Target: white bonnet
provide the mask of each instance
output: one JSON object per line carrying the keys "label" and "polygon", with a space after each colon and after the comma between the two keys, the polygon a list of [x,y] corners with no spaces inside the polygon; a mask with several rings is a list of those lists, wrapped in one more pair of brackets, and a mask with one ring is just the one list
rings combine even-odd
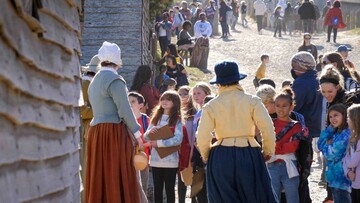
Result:
{"label": "white bonnet", "polygon": [[108,61],[120,66],[122,65],[121,52],[120,47],[116,44],[105,41],[102,45],[98,52],[98,58],[99,58],[101,62]]}

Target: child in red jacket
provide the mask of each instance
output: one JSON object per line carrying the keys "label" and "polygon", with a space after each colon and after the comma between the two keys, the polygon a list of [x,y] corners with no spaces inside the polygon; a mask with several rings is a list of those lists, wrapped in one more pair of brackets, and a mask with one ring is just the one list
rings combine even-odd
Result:
{"label": "child in red jacket", "polygon": [[268,167],[273,187],[281,203],[281,191],[284,187],[287,200],[295,203],[299,203],[299,195],[298,191],[299,183],[299,175],[297,167],[297,161],[295,155],[295,153],[299,145],[298,134],[302,132],[301,124],[291,119],[290,114],[293,108],[294,104],[293,94],[294,94],[290,88],[286,88],[275,97],[275,107],[277,118],[273,120],[276,134],[276,138],[275,155],[268,162]]}
{"label": "child in red jacket", "polygon": [[336,0],[333,4],[334,5],[330,8],[326,14],[324,22],[325,27],[326,26],[328,26],[327,41],[328,42],[330,42],[331,32],[333,29],[333,39],[334,43],[336,43],[337,31],[338,28],[345,28],[346,26],[347,25],[343,22],[341,8],[340,10],[341,5],[340,1]]}

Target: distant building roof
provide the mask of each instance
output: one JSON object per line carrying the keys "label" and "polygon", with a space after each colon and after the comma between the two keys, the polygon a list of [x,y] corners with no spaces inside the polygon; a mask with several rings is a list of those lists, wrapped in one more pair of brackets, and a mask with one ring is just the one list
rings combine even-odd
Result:
{"label": "distant building roof", "polygon": [[342,0],[341,3],[355,3],[360,4],[360,1],[358,0]]}

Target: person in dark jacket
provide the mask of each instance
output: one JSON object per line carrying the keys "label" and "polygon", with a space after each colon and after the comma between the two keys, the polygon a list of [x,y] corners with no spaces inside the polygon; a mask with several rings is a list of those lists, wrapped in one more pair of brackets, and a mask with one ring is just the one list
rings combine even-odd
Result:
{"label": "person in dark jacket", "polygon": [[282,37],[281,33],[282,27],[283,22],[282,24],[283,18],[281,17],[281,13],[280,13],[282,8],[281,6],[277,6],[275,9],[274,14],[275,21],[274,25],[275,23],[275,28],[274,35],[272,36],[276,37],[277,30],[279,33],[279,37],[280,39]]}
{"label": "person in dark jacket", "polygon": [[221,6],[219,10],[219,21],[221,25],[222,30],[222,34],[221,38],[227,38],[229,32],[229,28],[226,21],[226,13],[229,11],[231,11],[231,8],[229,6],[228,7],[224,1],[221,1],[220,6]]}
{"label": "person in dark jacket", "polygon": [[179,36],[179,38],[177,42],[178,47],[179,46],[187,44],[192,44],[192,39],[191,39],[192,37],[189,32],[190,31],[192,27],[192,23],[188,20],[184,22],[182,27],[184,28],[180,31]]}
{"label": "person in dark jacket", "polygon": [[314,6],[315,12],[315,20],[313,22],[313,33],[317,33],[318,29],[317,27],[317,23],[321,16],[319,7],[315,4],[314,0],[310,0],[310,3]]}
{"label": "person in dark jacket", "polygon": [[235,27],[238,21],[239,15],[240,6],[238,4],[236,0],[232,0],[231,5],[231,6],[233,13],[234,19],[231,25],[231,30],[235,30]]}
{"label": "person in dark jacket", "polygon": [[305,0],[300,7],[298,11],[299,16],[300,14],[300,19],[302,20],[303,24],[303,32],[306,33],[312,33],[313,31],[312,26],[313,28],[313,22],[316,18],[315,9],[313,5],[308,1],[310,0]]}
{"label": "person in dark jacket", "polygon": [[[314,58],[311,54],[307,52],[302,51],[297,53],[292,57],[291,62],[292,69],[291,70],[291,74],[295,80],[292,87],[295,94],[296,107],[293,110],[303,115],[305,119],[305,123],[309,130],[309,138],[315,137],[319,137],[321,128],[321,117],[322,97],[318,90],[319,88],[319,83],[317,79],[317,73],[315,70],[316,63]],[[303,171],[300,175],[299,191],[301,195],[300,198],[300,202],[311,202],[307,177],[310,175],[310,170],[313,152],[312,153],[311,143],[309,147],[308,158],[309,163],[308,165],[308,169]]]}
{"label": "person in dark jacket", "polygon": [[318,56],[318,53],[317,48],[313,43],[312,45],[311,40],[312,36],[308,33],[304,33],[303,38],[304,40],[302,46],[301,45],[298,49],[299,53],[300,51],[304,51],[308,52],[312,54],[315,60],[317,60]]}
{"label": "person in dark jacket", "polygon": [[242,25],[243,27],[247,27],[248,22],[246,18],[247,10],[247,6],[245,1],[241,1],[241,19]]}
{"label": "person in dark jacket", "polygon": [[[294,19],[295,21],[294,14],[294,7],[293,9],[290,2],[288,2],[287,4],[287,8],[286,6],[284,16],[284,20],[286,27],[284,28],[287,28],[290,36],[292,35],[292,31],[294,30],[294,22],[295,24]],[[286,29],[283,30],[286,31]]]}

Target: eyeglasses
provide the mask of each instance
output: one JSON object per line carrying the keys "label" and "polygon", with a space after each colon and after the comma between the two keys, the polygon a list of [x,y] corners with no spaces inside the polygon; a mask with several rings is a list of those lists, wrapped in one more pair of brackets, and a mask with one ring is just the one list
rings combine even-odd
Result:
{"label": "eyeglasses", "polygon": [[312,38],[307,37],[303,38],[306,40],[310,40]]}

